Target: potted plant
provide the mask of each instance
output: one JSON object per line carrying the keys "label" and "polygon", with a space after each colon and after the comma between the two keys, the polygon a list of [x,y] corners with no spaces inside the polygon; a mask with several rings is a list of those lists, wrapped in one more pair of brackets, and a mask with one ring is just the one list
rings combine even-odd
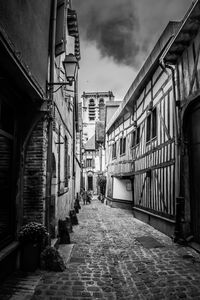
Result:
{"label": "potted plant", "polygon": [[41,254],[41,268],[45,270],[51,271],[55,271],[60,272],[64,271],[66,268],[64,261],[58,250],[53,247],[49,246],[47,246],[43,251]]}
{"label": "potted plant", "polygon": [[34,271],[39,265],[40,258],[40,254],[43,249],[47,243],[48,239],[48,233],[44,225],[36,222],[31,222],[23,226],[19,232],[18,238],[20,243],[21,243],[21,252],[20,261],[21,269],[27,271]]}

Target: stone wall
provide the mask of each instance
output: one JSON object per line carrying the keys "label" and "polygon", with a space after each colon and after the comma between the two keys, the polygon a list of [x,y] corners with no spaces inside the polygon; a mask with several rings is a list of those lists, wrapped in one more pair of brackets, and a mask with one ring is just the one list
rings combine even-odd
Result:
{"label": "stone wall", "polygon": [[46,122],[41,120],[36,126],[32,134],[27,147],[26,158],[25,162],[24,183],[24,196],[23,211],[24,209],[23,218],[23,222],[35,221],[39,222],[44,223],[45,199],[46,173],[46,167],[47,145],[47,141]]}

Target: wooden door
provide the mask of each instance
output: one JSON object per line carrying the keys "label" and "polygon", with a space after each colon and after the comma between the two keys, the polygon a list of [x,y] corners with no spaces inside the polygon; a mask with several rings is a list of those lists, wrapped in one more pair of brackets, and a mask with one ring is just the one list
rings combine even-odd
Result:
{"label": "wooden door", "polygon": [[88,176],[88,190],[93,190],[93,176]]}
{"label": "wooden door", "polygon": [[189,124],[188,122],[189,130],[189,152],[190,172],[190,188],[191,210],[191,224],[194,237],[195,241],[200,242],[200,105],[195,105],[191,111],[189,117]]}

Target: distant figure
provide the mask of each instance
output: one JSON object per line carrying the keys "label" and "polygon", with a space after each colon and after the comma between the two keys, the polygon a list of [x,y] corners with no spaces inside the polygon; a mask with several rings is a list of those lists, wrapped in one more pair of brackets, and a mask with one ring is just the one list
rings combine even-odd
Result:
{"label": "distant figure", "polygon": [[74,208],[77,214],[79,211],[79,209],[81,209],[80,203],[79,194],[77,193],[74,205]]}
{"label": "distant figure", "polygon": [[82,196],[83,200],[83,201],[84,206],[87,202],[87,191],[83,190]]}
{"label": "distant figure", "polygon": [[90,204],[91,202],[91,195],[89,191],[85,192],[87,193],[86,202],[86,204]]}
{"label": "distant figure", "polygon": [[104,202],[105,195],[104,197],[104,195],[100,193],[98,196],[98,200],[102,202],[103,204]]}

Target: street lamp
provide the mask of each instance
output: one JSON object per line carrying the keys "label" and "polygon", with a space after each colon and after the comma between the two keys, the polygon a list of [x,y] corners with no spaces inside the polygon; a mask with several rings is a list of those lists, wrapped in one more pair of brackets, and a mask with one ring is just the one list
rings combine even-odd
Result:
{"label": "street lamp", "polygon": [[69,83],[69,85],[72,85],[73,81],[75,81],[77,76],[78,68],[78,62],[75,56],[71,53],[70,54],[65,56],[65,58],[63,62],[63,66],[65,70],[65,74],[67,79]]}
{"label": "street lamp", "polygon": [[48,86],[60,86],[55,92],[61,88],[62,86],[67,85],[73,86],[72,85],[74,81],[75,81],[77,77],[78,67],[78,62],[74,54],[70,53],[70,54],[65,56],[65,58],[63,62],[63,66],[65,71],[66,80],[68,81],[64,82],[50,82],[49,81]]}

